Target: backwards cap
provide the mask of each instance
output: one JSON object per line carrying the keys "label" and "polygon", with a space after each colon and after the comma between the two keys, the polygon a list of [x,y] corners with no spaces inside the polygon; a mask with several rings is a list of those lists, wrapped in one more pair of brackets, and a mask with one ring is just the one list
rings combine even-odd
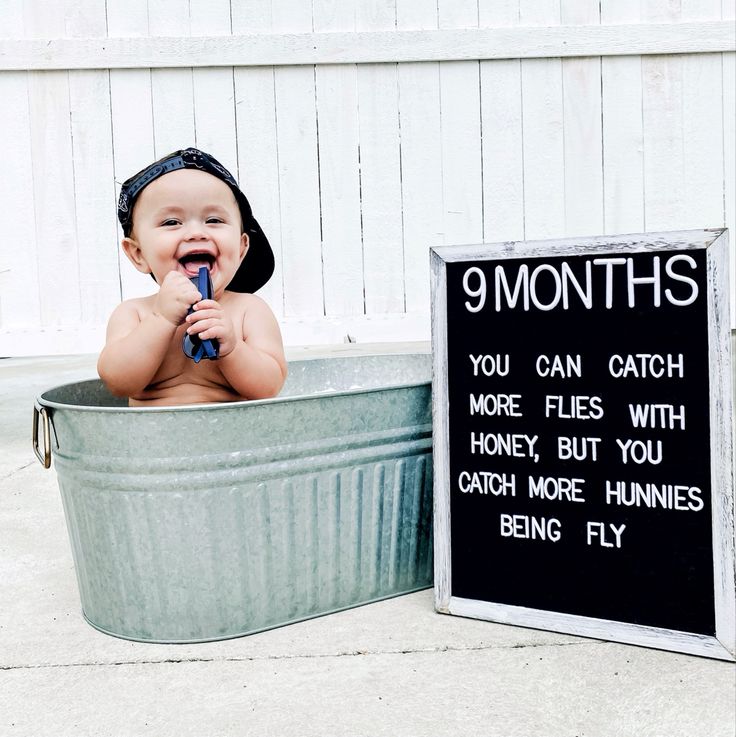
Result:
{"label": "backwards cap", "polygon": [[136,200],[142,190],[153,181],[166,173],[185,168],[196,169],[209,173],[226,183],[232,191],[240,209],[243,230],[249,237],[249,248],[236,273],[227,288],[232,291],[253,293],[262,287],[270,278],[274,270],[274,256],[268,240],[253,215],[249,202],[228,170],[210,155],[194,147],[174,152],[158,160],[125,181],[122,186],[118,204],[118,217],[125,236],[129,236],[132,231],[133,220],[132,215]]}

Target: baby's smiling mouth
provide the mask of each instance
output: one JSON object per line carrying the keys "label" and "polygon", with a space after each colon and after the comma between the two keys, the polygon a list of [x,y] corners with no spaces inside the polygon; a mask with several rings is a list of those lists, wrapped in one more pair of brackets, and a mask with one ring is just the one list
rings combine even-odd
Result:
{"label": "baby's smiling mouth", "polygon": [[191,252],[182,257],[178,260],[183,269],[185,274],[190,277],[197,276],[201,267],[205,267],[211,270],[215,262],[215,258],[211,253],[205,252]]}

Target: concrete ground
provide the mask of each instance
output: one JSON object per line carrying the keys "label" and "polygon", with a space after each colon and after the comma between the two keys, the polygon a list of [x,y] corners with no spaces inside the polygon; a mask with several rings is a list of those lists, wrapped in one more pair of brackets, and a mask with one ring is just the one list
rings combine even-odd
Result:
{"label": "concrete ground", "polygon": [[431,591],[424,591],[234,640],[197,645],[152,645],[125,641],[95,631],[82,617],[55,471],[43,469],[31,451],[32,400],[44,389],[95,375],[93,356],[0,360],[0,737],[127,736],[332,735],[585,737],[732,737],[736,732],[736,685],[734,665],[691,656],[435,614]]}

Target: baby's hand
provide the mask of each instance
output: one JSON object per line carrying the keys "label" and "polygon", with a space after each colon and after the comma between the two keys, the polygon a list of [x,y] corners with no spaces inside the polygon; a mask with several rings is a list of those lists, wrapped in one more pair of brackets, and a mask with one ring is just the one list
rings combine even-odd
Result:
{"label": "baby's hand", "polygon": [[197,335],[202,340],[217,339],[219,344],[219,357],[224,357],[233,351],[237,343],[235,331],[231,320],[217,301],[213,300],[203,300],[194,305],[194,312],[186,317],[186,322],[190,324],[186,332],[191,335]]}
{"label": "baby's hand", "polygon": [[179,272],[171,271],[164,278],[154,304],[154,312],[162,316],[177,327],[183,323],[189,309],[192,305],[200,300],[202,296],[189,279]]}

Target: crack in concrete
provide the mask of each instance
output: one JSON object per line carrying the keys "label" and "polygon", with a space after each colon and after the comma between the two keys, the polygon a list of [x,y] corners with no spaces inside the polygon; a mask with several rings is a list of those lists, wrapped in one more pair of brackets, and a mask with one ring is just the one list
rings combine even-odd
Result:
{"label": "crack in concrete", "polygon": [[25,464],[13,469],[8,473],[0,477],[0,481],[4,481],[9,479],[17,473],[26,469],[33,465],[38,461],[32,460]]}
{"label": "crack in concrete", "polygon": [[462,647],[448,646],[429,648],[386,650],[359,650],[330,653],[300,654],[295,655],[287,654],[258,656],[169,658],[146,660],[129,660],[106,662],[50,663],[48,664],[0,666],[0,671],[47,669],[74,667],[97,667],[194,663],[216,663],[263,662],[282,660],[302,660],[368,656],[452,653],[514,649],[579,646],[590,646],[604,644],[603,641],[591,640],[590,641],[551,643],[536,643],[505,645],[482,645]]}

